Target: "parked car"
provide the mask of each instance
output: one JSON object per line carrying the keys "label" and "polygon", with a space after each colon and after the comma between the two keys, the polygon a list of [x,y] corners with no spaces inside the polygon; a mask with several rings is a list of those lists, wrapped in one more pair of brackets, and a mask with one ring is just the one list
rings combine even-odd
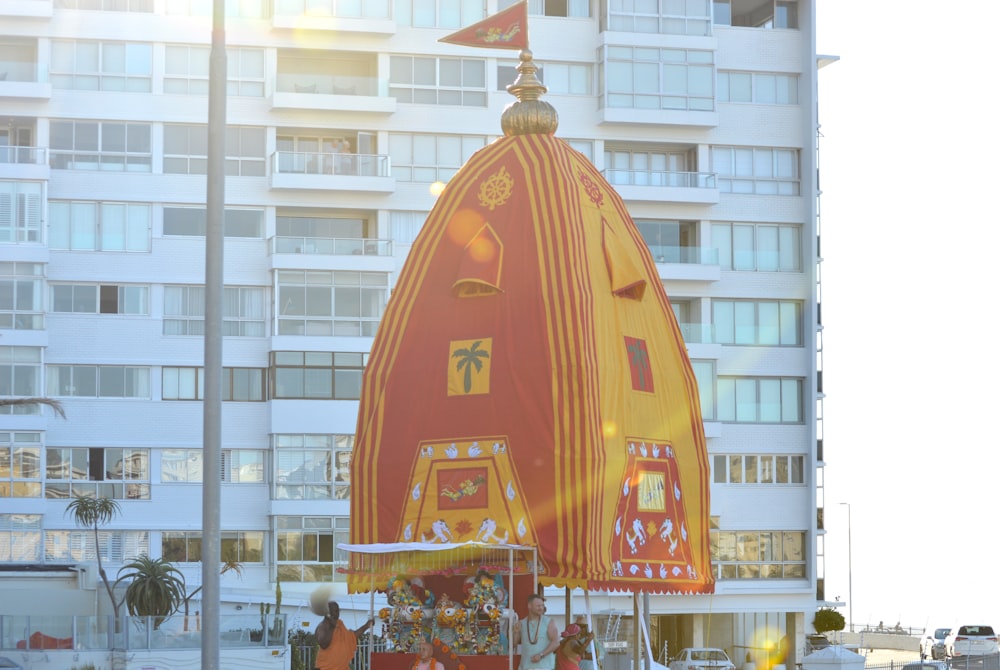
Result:
{"label": "parked car", "polygon": [[669,663],[669,670],[736,670],[734,665],[724,650],[716,648],[685,648]]}
{"label": "parked car", "polygon": [[998,645],[998,638],[992,627],[987,625],[963,625],[952,628],[945,640],[946,651],[947,657],[968,656],[978,656],[999,653],[1000,649]]}
{"label": "parked car", "polygon": [[950,626],[941,628],[928,629],[924,634],[921,640],[919,648],[921,660],[927,659],[942,660],[947,657],[945,644],[945,640],[951,630]]}
{"label": "parked car", "polygon": [[808,654],[826,647],[831,646],[830,640],[824,635],[816,633],[818,634],[808,634],[806,637],[806,654]]}

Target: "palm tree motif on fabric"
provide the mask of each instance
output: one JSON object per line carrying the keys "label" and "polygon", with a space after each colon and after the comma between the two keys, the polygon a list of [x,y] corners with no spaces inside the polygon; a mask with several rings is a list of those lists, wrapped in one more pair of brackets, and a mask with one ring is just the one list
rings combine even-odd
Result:
{"label": "palm tree motif on fabric", "polygon": [[653,392],[653,383],[651,367],[645,341],[638,338],[624,337],[630,368],[633,389],[638,391]]}
{"label": "palm tree motif on fabric", "polygon": [[483,364],[483,359],[489,358],[489,353],[487,350],[478,348],[482,345],[482,340],[477,340],[469,347],[456,350],[452,353],[452,357],[458,359],[456,366],[456,370],[460,372],[464,370],[463,383],[464,392],[467,394],[472,391],[472,376],[474,367],[476,373],[482,372]]}

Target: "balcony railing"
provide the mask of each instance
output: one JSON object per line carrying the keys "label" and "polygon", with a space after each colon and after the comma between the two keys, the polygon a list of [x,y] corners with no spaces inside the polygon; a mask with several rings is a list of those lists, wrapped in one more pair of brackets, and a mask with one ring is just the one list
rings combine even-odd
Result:
{"label": "balcony railing", "polygon": [[392,240],[360,238],[327,238],[283,236],[276,236],[272,238],[272,253],[302,254],[388,256],[392,255]]}
{"label": "balcony railing", "polygon": [[656,263],[676,263],[685,264],[718,265],[718,249],[706,247],[691,247],[647,244]]}
{"label": "balcony railing", "polygon": [[334,175],[370,177],[390,177],[390,157],[386,155],[308,152],[276,151],[271,157],[271,168],[273,174]]}
{"label": "balcony railing", "polygon": [[45,165],[47,162],[47,148],[41,147],[15,146],[0,146],[0,163],[11,164],[38,165]]}
{"label": "balcony railing", "polygon": [[602,173],[612,185],[681,187],[686,188],[717,188],[715,173],[638,170],[605,169]]}
{"label": "balcony railing", "polygon": [[[178,615],[164,618],[127,616],[122,618],[120,632],[115,633],[114,616],[72,616],[62,615],[40,616],[0,615],[0,651],[15,650],[100,650],[123,649],[138,650],[161,649],[199,649],[202,643],[199,617]],[[285,614],[267,614],[262,622],[259,614],[220,615],[220,641],[222,646],[235,647],[284,646],[286,641],[287,622]]]}
{"label": "balcony railing", "polygon": [[280,72],[280,63],[275,88],[277,92],[286,93],[297,93],[331,95],[368,96],[376,96],[380,95],[378,79],[370,77],[361,77],[315,74]]}

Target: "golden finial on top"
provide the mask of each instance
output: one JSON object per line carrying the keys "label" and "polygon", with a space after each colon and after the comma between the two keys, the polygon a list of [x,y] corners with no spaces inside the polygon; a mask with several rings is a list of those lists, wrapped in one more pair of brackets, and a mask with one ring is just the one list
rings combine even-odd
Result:
{"label": "golden finial on top", "polygon": [[558,114],[552,105],[538,98],[548,90],[536,77],[537,67],[533,61],[533,56],[531,50],[525,49],[520,52],[520,62],[517,68],[519,74],[514,83],[507,86],[507,90],[519,99],[506,107],[501,118],[501,126],[505,136],[528,134],[553,134],[558,126]]}

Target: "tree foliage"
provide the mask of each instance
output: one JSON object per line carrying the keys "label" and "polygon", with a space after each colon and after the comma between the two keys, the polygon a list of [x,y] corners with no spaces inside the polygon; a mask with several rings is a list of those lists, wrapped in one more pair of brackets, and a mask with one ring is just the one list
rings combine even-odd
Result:
{"label": "tree foliage", "polygon": [[829,608],[820,608],[816,613],[813,624],[816,631],[821,634],[826,632],[843,630],[845,626],[845,618],[840,612]]}
{"label": "tree foliage", "polygon": [[25,397],[23,398],[0,398],[0,407],[10,406],[10,407],[38,405],[45,405],[51,407],[56,414],[63,418],[66,417],[65,412],[60,402],[57,400],[41,397]]}
{"label": "tree foliage", "polygon": [[112,521],[116,515],[120,513],[120,505],[116,500],[104,497],[81,496],[74,497],[68,504],[66,512],[71,513],[77,526],[93,530],[98,569],[113,608],[117,629],[119,618],[120,602],[116,600],[112,586],[103,567],[99,531],[99,527]]}
{"label": "tree foliage", "polygon": [[186,587],[182,572],[161,558],[153,559],[144,554],[119,569],[116,585],[128,581],[124,597],[124,601],[131,616],[154,616],[154,628],[158,628],[163,618],[167,617],[176,612],[185,599]]}

